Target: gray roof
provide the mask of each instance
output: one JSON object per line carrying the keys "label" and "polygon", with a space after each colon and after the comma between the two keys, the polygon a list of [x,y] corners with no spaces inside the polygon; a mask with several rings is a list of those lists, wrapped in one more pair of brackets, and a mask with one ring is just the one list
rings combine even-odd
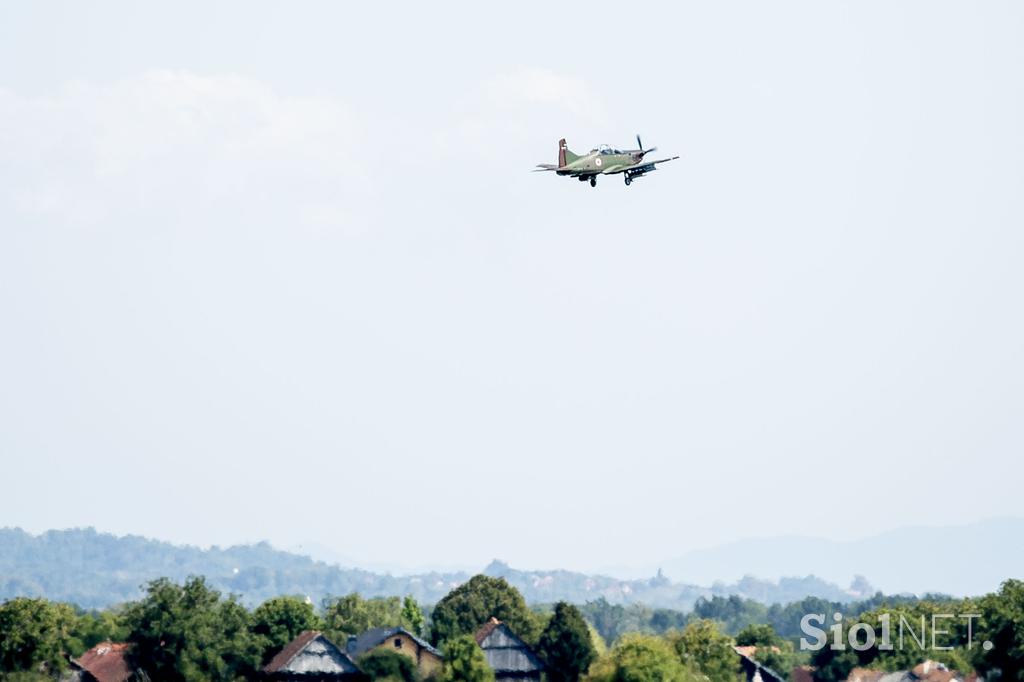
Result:
{"label": "gray roof", "polygon": [[483,650],[488,663],[496,675],[520,675],[544,671],[544,665],[532,650],[503,623],[498,623],[480,639],[479,644]]}
{"label": "gray roof", "polygon": [[346,647],[347,654],[352,657],[357,658],[395,635],[403,634],[414,640],[420,647],[441,658],[441,653],[427,642],[402,627],[380,627],[368,630],[357,636],[349,637]]}
{"label": "gray roof", "polygon": [[358,668],[350,658],[319,632],[315,631],[305,631],[278,653],[264,669],[266,674],[311,674],[341,676],[359,672]]}

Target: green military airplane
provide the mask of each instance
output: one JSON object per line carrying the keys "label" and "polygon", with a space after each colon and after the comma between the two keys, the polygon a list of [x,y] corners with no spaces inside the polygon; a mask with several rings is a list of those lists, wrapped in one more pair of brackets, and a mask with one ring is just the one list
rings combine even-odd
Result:
{"label": "green military airplane", "polygon": [[678,159],[678,155],[654,161],[644,161],[644,156],[657,148],[644,149],[639,135],[637,135],[638,149],[621,151],[603,144],[584,155],[579,155],[568,150],[565,138],[559,141],[558,165],[548,164],[538,164],[535,172],[552,171],[559,175],[574,177],[581,181],[589,181],[591,186],[595,188],[597,175],[614,174],[623,174],[625,185],[630,185],[633,180],[655,170],[655,164]]}

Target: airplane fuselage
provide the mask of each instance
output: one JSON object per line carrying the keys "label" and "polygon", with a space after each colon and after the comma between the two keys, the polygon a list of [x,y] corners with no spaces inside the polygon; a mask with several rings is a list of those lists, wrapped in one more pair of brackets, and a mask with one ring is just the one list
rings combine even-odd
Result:
{"label": "airplane fuselage", "polygon": [[629,152],[613,153],[604,153],[597,151],[586,154],[558,169],[557,174],[562,175],[571,175],[595,173],[600,174],[617,167],[630,166],[637,163],[643,155]]}

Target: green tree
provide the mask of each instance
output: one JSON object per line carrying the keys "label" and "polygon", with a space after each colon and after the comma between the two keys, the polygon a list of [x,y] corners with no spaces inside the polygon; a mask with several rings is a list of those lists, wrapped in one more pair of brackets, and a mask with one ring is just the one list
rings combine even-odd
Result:
{"label": "green tree", "polygon": [[152,678],[171,682],[212,681],[229,680],[253,674],[259,661],[260,650],[249,631],[249,614],[233,597],[223,601],[218,592],[209,588],[202,577],[191,577],[181,586],[163,577],[148,584],[146,597],[129,606],[124,615],[129,631],[129,640],[135,644],[134,652],[136,660]]}
{"label": "green tree", "polygon": [[236,680],[241,677],[252,680],[260,662],[260,650],[257,640],[250,633],[251,615],[247,609],[239,603],[234,596],[219,602],[216,610],[217,626],[211,639],[216,648],[214,654],[197,666],[196,675],[190,675],[188,679]]}
{"label": "green tree", "polygon": [[724,633],[734,634],[750,623],[762,623],[768,621],[768,610],[766,606],[754,600],[733,595],[728,597],[715,596],[711,599],[699,598],[694,606],[694,618],[699,619],[705,619],[719,622]]}
{"label": "green tree", "polygon": [[385,680],[407,682],[419,682],[419,675],[415,663],[411,657],[386,649],[374,649],[359,658],[358,664],[362,671],[372,680]]}
{"label": "green tree", "polygon": [[580,607],[581,612],[607,642],[614,643],[619,637],[628,632],[660,633],[666,631],[668,623],[678,620],[684,623],[688,620],[685,615],[669,616],[667,610],[655,611],[643,604],[635,603],[624,606],[620,604],[612,604],[602,597]]}
{"label": "green tree", "polygon": [[[1000,671],[1004,679],[1024,681],[1024,581],[1011,579],[1002,584],[999,592],[981,597],[973,607],[980,615],[973,638],[972,656],[976,671],[982,674]],[[991,648],[987,652],[983,645],[985,641],[991,642]]]}
{"label": "green tree", "polygon": [[128,630],[125,625],[121,614],[112,610],[104,610],[102,611],[91,611],[80,614],[76,621],[73,632],[74,643],[73,648],[73,654],[78,655],[104,641],[118,642],[125,641],[128,635]]}
{"label": "green tree", "polygon": [[820,613],[825,615],[825,622],[830,624],[833,612],[843,611],[843,605],[837,602],[832,602],[816,597],[807,597],[800,600],[783,605],[775,604],[769,607],[765,621],[769,623],[780,636],[798,645],[800,639],[804,634],[800,628],[800,622],[803,615],[810,613]]}
{"label": "green tree", "polygon": [[540,629],[538,617],[529,610],[522,595],[502,578],[495,578],[484,575],[477,575],[453,590],[440,601],[433,609],[431,635],[432,643],[436,646],[450,639],[463,635],[472,634],[492,617],[502,620],[521,638],[530,645],[536,644]]}
{"label": "green tree", "polygon": [[670,645],[662,638],[650,635],[636,633],[624,635],[614,647],[592,665],[586,678],[587,682],[697,682],[698,678],[694,671],[683,664]]}
{"label": "green tree", "polygon": [[650,623],[650,629],[656,633],[664,633],[670,630],[681,629],[687,625],[692,618],[691,614],[671,609],[654,609],[651,614]]}
{"label": "green tree", "polygon": [[752,657],[761,664],[788,679],[793,668],[806,660],[796,652],[792,642],[785,640],[777,634],[774,628],[768,624],[750,624],[738,633],[736,637],[736,645],[741,646],[753,646],[758,648]]}
{"label": "green tree", "polygon": [[[841,633],[844,649],[831,649],[832,633],[828,632],[828,643],[821,649],[813,653],[811,661],[817,669],[815,678],[826,681],[846,680],[853,667],[871,667],[889,671],[906,670],[929,658],[944,664],[951,669],[966,673],[972,670],[966,656],[966,622],[947,618],[937,624],[939,628],[948,630],[950,635],[941,637],[937,642],[940,646],[952,646],[952,650],[942,650],[931,647],[932,615],[966,613],[962,606],[945,601],[922,601],[883,603],[875,608],[843,619]],[[886,615],[889,619],[893,649],[884,651],[876,645],[859,652],[849,645],[850,625],[863,622],[873,630],[876,643],[881,640],[883,619]],[[901,620],[906,623],[908,629],[901,645],[898,640]],[[864,641],[865,635],[857,633],[859,641]],[[973,634],[977,643],[977,633]],[[923,639],[923,647],[918,639]]]}
{"label": "green tree", "polygon": [[782,644],[782,638],[778,636],[773,627],[768,624],[749,624],[736,635],[736,646],[777,647]]}
{"label": "green tree", "polygon": [[595,627],[589,622],[587,622],[588,631],[590,635],[591,641],[595,654],[595,658],[602,656],[608,651],[607,643]]}
{"label": "green tree", "polygon": [[471,635],[463,635],[447,639],[444,648],[444,658],[442,672],[440,678],[441,682],[494,682],[494,674],[482,650]]}
{"label": "green tree", "polygon": [[403,601],[401,614],[401,618],[405,627],[418,636],[422,635],[424,620],[424,615],[416,599],[408,594]]}
{"label": "green tree", "polygon": [[733,648],[733,640],[719,630],[714,621],[704,619],[691,622],[680,632],[670,633],[667,638],[683,664],[698,670],[712,682],[734,682],[740,670],[739,659]]}
{"label": "green tree", "polygon": [[784,641],[777,647],[759,647],[753,658],[759,663],[775,672],[784,679],[790,679],[793,668],[807,662],[807,657],[801,656],[796,652],[791,642]]}
{"label": "green tree", "polygon": [[576,607],[564,602],[558,602],[555,607],[554,614],[541,634],[538,645],[539,652],[547,666],[548,681],[553,682],[577,682],[581,674],[585,674],[590,665],[596,657],[588,626],[581,613]]}
{"label": "green tree", "polygon": [[252,611],[250,630],[254,636],[261,653],[261,663],[267,663],[273,655],[296,637],[303,631],[319,629],[321,625],[312,605],[300,597],[282,596],[269,599]]}
{"label": "green tree", "polygon": [[323,621],[326,634],[335,641],[344,641],[350,635],[357,635],[371,628],[404,626],[402,602],[398,597],[381,597],[364,599],[357,593],[352,593],[342,597],[325,599],[323,606]]}
{"label": "green tree", "polygon": [[[626,617],[625,608],[620,604],[613,604],[609,602],[603,596],[596,600],[585,604],[581,610],[587,619],[591,623],[606,642],[612,645],[627,629],[622,625]],[[632,627],[633,631],[640,631],[641,627]]]}
{"label": "green tree", "polygon": [[65,604],[54,603],[41,598],[15,598],[0,604],[0,671],[55,674],[66,668],[68,655],[79,652],[72,651],[73,642],[72,632],[76,624],[77,617],[72,608]]}

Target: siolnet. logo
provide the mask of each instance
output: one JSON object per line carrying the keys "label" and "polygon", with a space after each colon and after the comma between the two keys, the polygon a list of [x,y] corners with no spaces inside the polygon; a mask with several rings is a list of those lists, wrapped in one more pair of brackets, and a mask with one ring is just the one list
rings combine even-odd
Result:
{"label": "siolnet. logo", "polygon": [[[825,624],[827,614],[821,613],[804,614],[800,623],[801,630],[806,637],[800,638],[800,650],[817,651],[829,643],[829,630],[832,634],[830,648],[834,650],[845,650],[847,646],[857,651],[865,651],[873,647],[883,651],[902,650],[907,646],[915,646],[920,650],[948,651],[961,644],[969,651],[976,645],[974,639],[975,621],[982,615],[975,613],[953,614],[931,614],[930,622],[922,613],[918,622],[908,621],[905,614],[898,614],[897,637],[893,642],[893,613],[883,613],[878,616],[878,629],[867,622],[857,622],[849,625],[844,638],[843,615],[837,611],[833,616],[834,624],[826,630],[818,626]],[[986,640],[980,644],[985,651],[992,650],[993,644]],[[956,625],[961,625],[961,635],[951,629]]]}

